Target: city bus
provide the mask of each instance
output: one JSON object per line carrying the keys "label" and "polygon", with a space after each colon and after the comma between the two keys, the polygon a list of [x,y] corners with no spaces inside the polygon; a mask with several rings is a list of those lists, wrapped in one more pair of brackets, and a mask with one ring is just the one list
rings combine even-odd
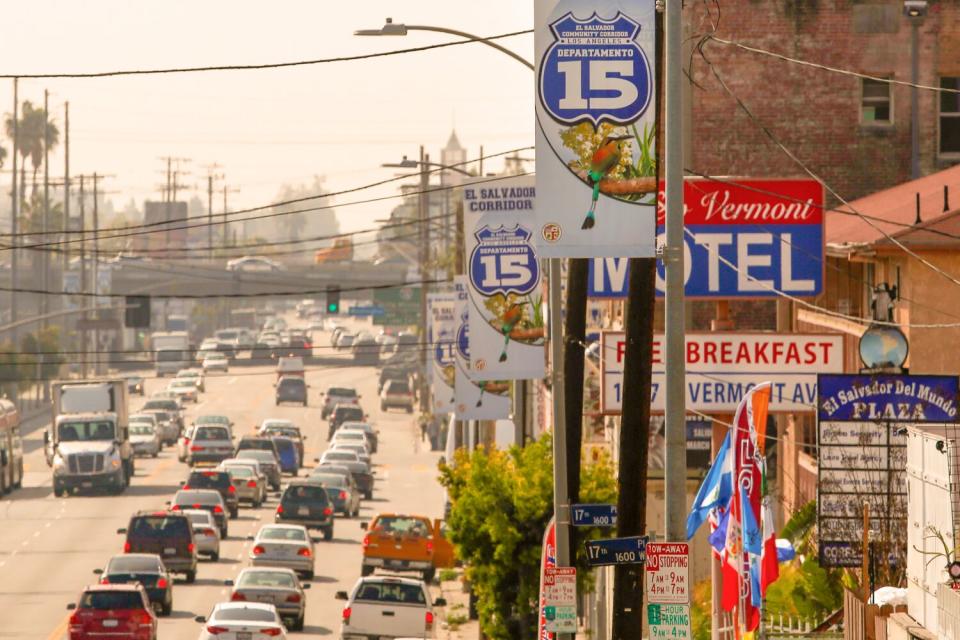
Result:
{"label": "city bus", "polygon": [[20,430],[20,415],[15,405],[7,399],[0,399],[0,494],[5,493],[22,485],[24,471],[23,446]]}

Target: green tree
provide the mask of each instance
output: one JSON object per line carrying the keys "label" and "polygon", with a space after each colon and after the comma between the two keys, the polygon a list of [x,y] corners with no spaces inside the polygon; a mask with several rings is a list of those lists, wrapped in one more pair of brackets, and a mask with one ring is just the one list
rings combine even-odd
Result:
{"label": "green tree", "polygon": [[[26,201],[26,159],[30,159],[32,167],[34,191],[36,192],[37,174],[43,163],[44,151],[44,128],[45,120],[43,108],[36,108],[31,101],[25,100],[22,104],[19,118],[17,122],[17,146],[22,160],[20,194],[22,200]],[[58,145],[60,136],[59,128],[50,118],[47,122],[47,144],[50,149],[54,149]],[[13,117],[8,113],[5,122],[6,135],[12,140],[14,136]]]}
{"label": "green tree", "polygon": [[[441,465],[441,482],[447,489],[452,506],[448,524],[449,535],[459,558],[466,564],[466,574],[478,599],[478,610],[485,634],[496,640],[514,640],[531,639],[536,635],[542,538],[553,511],[552,444],[549,435],[523,448],[512,447],[507,451],[482,448],[470,453],[463,449],[456,452],[454,466]],[[615,502],[616,494],[612,464],[605,455],[596,462],[584,464],[581,470],[581,499],[590,502]],[[578,549],[577,561],[583,589],[589,586],[584,558]]]}

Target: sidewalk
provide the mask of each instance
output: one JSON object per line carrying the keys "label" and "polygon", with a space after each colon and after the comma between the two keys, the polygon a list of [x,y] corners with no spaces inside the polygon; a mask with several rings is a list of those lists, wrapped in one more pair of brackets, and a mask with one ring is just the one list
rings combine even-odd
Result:
{"label": "sidewalk", "polygon": [[436,633],[437,640],[476,640],[480,637],[478,620],[469,620],[469,596],[460,580],[462,576],[462,569],[456,569],[457,578],[453,580],[444,580],[440,582],[439,589],[433,585],[434,597],[443,597],[448,604],[444,609],[434,609],[437,616]]}

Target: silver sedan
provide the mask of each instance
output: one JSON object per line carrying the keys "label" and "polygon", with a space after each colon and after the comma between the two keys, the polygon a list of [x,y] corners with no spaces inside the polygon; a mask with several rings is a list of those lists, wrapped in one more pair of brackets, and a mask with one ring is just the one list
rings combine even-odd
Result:
{"label": "silver sedan", "polygon": [[208,555],[212,561],[218,561],[220,553],[220,536],[218,526],[211,513],[205,510],[193,509],[188,509],[182,511],[190,520],[192,527],[198,555]]}
{"label": "silver sedan", "polygon": [[293,631],[302,631],[304,627],[306,600],[304,590],[310,588],[310,583],[301,584],[297,575],[292,569],[267,567],[249,567],[242,570],[235,580],[227,580],[225,584],[232,587],[231,601],[255,602],[273,604],[282,618],[287,621],[288,628]]}
{"label": "silver sedan", "polygon": [[249,556],[254,567],[283,567],[291,569],[311,580],[314,575],[314,544],[305,527],[301,525],[272,524],[262,526],[253,540],[253,544]]}

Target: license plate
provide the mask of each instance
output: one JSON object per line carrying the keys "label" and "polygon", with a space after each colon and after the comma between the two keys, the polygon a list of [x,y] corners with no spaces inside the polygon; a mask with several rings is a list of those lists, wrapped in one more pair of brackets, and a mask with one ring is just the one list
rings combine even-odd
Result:
{"label": "license plate", "polygon": [[309,507],[299,507],[298,510],[298,515],[305,516],[309,516],[310,512],[310,511]]}
{"label": "license plate", "polygon": [[103,622],[103,626],[107,628],[111,628],[119,626],[118,625],[118,620],[112,619],[105,619]]}
{"label": "license plate", "polygon": [[252,632],[237,632],[236,635],[236,640],[252,640]]}
{"label": "license plate", "polygon": [[80,485],[84,488],[92,488],[93,486],[93,482],[91,481],[82,481]]}
{"label": "license plate", "polygon": [[176,548],[164,548],[164,554],[167,555],[175,555],[176,553]]}

